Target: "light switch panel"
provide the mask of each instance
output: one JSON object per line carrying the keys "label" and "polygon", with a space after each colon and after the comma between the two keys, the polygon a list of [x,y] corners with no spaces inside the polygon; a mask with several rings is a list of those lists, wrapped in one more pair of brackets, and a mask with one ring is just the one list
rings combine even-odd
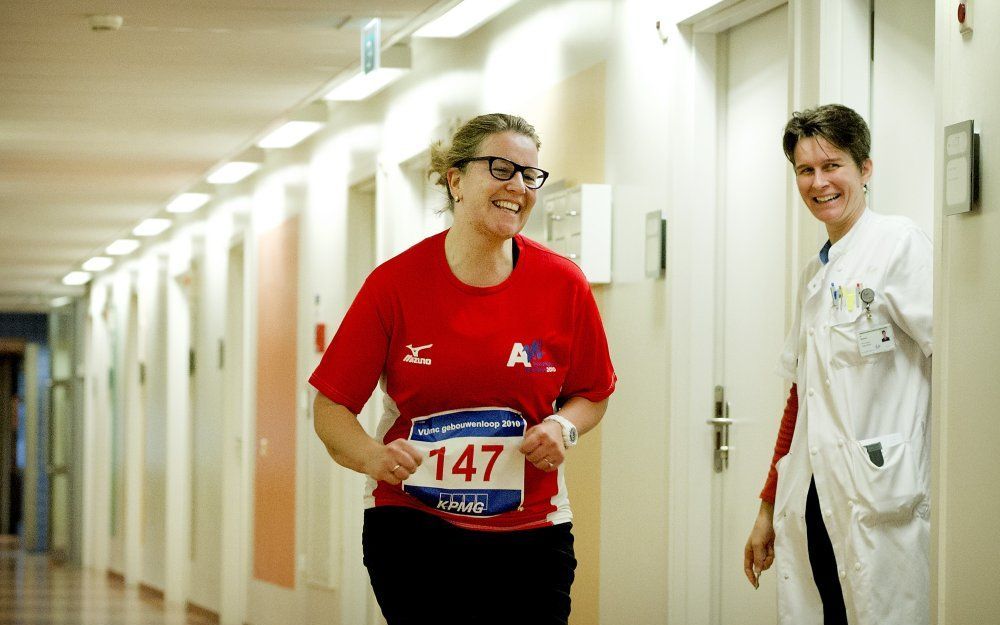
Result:
{"label": "light switch panel", "polygon": [[974,123],[972,119],[947,126],[944,133],[944,196],[943,215],[952,215],[969,212],[975,207],[978,201],[978,178],[979,174],[978,149],[978,136],[974,131]]}
{"label": "light switch panel", "polygon": [[660,211],[654,211],[646,214],[645,243],[645,276],[652,278],[659,278],[665,274],[665,229],[666,223]]}

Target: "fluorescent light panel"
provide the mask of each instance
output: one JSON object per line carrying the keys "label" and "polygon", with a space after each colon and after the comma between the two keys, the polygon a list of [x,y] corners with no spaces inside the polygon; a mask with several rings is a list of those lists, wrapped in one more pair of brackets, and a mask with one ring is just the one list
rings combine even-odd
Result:
{"label": "fluorescent light panel", "polygon": [[441,16],[425,25],[413,33],[413,37],[446,38],[456,38],[461,37],[475,29],[515,3],[518,0],[464,0]]}
{"label": "fluorescent light panel", "polygon": [[211,195],[207,193],[182,193],[173,199],[167,206],[167,211],[173,213],[189,213],[195,211],[206,203],[210,199]]}
{"label": "fluorescent light panel", "polygon": [[380,91],[405,74],[407,70],[402,68],[386,67],[381,67],[367,74],[360,72],[333,88],[323,98],[327,100],[344,101],[356,101],[363,100]]}
{"label": "fluorescent light panel", "polygon": [[72,271],[62,278],[62,283],[69,286],[79,286],[85,284],[90,281],[91,277],[90,273],[82,271]]}
{"label": "fluorescent light panel", "polygon": [[62,296],[53,299],[50,301],[50,305],[52,308],[56,308],[64,306],[71,303],[72,299],[67,296]]}
{"label": "fluorescent light panel", "polygon": [[261,163],[253,162],[233,161],[224,165],[207,177],[208,182],[214,184],[231,184],[239,182],[255,172],[261,167]]}
{"label": "fluorescent light panel", "polygon": [[106,248],[105,252],[110,255],[118,256],[127,255],[133,252],[140,246],[140,241],[133,239],[120,239],[115,241]]}
{"label": "fluorescent light panel", "polygon": [[145,220],[141,223],[133,230],[133,234],[137,236],[154,236],[159,234],[166,230],[170,226],[171,222],[169,219],[155,218],[151,218]]}
{"label": "fluorescent light panel", "polygon": [[103,271],[112,265],[113,261],[111,258],[103,256],[97,256],[91,258],[82,265],[82,270],[90,272],[99,272]]}
{"label": "fluorescent light panel", "polygon": [[298,121],[295,120],[287,122],[270,133],[258,142],[257,146],[263,148],[291,148],[298,144],[319,130],[323,126],[323,122],[307,121]]}

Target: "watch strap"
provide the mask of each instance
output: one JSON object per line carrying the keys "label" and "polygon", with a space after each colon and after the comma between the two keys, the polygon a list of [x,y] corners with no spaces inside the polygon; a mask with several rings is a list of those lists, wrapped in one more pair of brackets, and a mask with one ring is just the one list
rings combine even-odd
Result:
{"label": "watch strap", "polygon": [[578,441],[578,430],[574,424],[563,416],[557,414],[553,414],[545,418],[543,421],[554,421],[559,424],[562,432],[564,447],[569,448],[575,446]]}

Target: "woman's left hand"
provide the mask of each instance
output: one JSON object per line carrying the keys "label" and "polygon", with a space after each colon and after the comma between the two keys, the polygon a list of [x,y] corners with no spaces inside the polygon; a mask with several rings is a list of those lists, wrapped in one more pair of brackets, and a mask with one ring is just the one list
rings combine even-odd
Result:
{"label": "woman's left hand", "polygon": [[528,429],[525,434],[524,440],[520,448],[521,453],[525,455],[527,460],[537,468],[546,472],[555,471],[565,458],[565,450],[562,440],[562,430],[558,423],[550,420],[538,424]]}

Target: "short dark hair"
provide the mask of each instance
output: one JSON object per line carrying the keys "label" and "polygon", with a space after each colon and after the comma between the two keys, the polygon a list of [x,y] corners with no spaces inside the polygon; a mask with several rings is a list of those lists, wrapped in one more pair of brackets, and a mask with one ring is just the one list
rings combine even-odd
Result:
{"label": "short dark hair", "polygon": [[837,148],[850,154],[856,165],[861,168],[864,162],[870,158],[871,140],[869,127],[863,118],[855,110],[840,104],[827,104],[810,109],[794,113],[785,126],[782,143],[784,152],[788,160],[795,166],[794,153],[795,148],[800,139],[817,136],[821,137]]}

